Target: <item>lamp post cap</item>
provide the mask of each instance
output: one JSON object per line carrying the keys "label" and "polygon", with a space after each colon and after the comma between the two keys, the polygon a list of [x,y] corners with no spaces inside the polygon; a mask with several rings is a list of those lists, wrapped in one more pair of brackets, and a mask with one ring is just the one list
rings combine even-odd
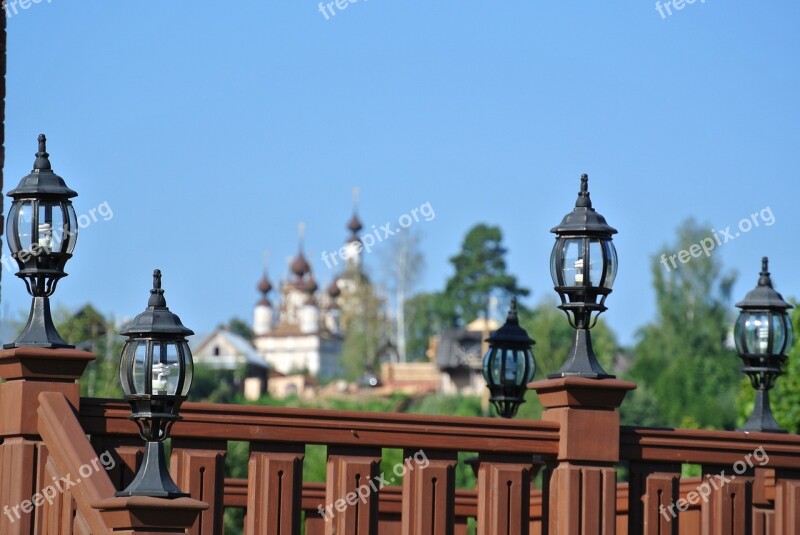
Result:
{"label": "lamp post cap", "polygon": [[150,295],[147,308],[133,319],[128,326],[119,333],[126,336],[155,336],[184,338],[193,334],[192,330],[184,326],[178,316],[168,309],[164,295],[164,291],[161,287],[162,281],[162,275],[160,269],[155,269],[153,273],[153,287],[150,291]]}
{"label": "lamp post cap", "polygon": [[607,223],[604,217],[593,209],[588,188],[588,175],[584,173],[581,177],[581,187],[573,210],[564,216],[561,222],[558,226],[552,228],[550,232],[560,235],[575,235],[588,234],[606,236],[610,236],[619,232]]}
{"label": "lamp post cap", "polygon": [[768,269],[768,257],[764,256],[762,259],[762,266],[758,282],[756,287],[748,293],[742,301],[738,302],[735,306],[741,309],[774,309],[784,311],[794,307],[785,301],[780,293],[774,289]]}
{"label": "lamp post cap", "polygon": [[27,176],[23,177],[18,186],[10,191],[6,195],[13,198],[24,197],[44,197],[69,199],[78,196],[77,192],[67,187],[64,179],[54,173],[49,158],[49,154],[46,150],[46,137],[43,133],[38,138],[38,149],[32,171]]}
{"label": "lamp post cap", "polygon": [[530,346],[535,345],[535,341],[529,336],[526,330],[519,325],[516,296],[514,297],[505,324],[491,334],[487,339],[490,345],[512,344]]}

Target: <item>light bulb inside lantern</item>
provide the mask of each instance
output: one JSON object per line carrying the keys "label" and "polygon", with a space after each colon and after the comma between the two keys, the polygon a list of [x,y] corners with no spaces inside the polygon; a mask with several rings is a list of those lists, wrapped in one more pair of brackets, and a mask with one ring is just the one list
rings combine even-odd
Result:
{"label": "light bulb inside lantern", "polygon": [[52,227],[50,223],[43,223],[38,226],[39,235],[38,242],[39,247],[43,248],[48,250],[52,248]]}
{"label": "light bulb inside lantern", "polygon": [[757,340],[758,348],[760,353],[767,353],[769,345],[769,330],[768,326],[761,324],[757,329]]}
{"label": "light bulb inside lantern", "polygon": [[505,364],[505,375],[504,379],[511,382],[515,381],[516,377],[518,364],[516,359],[508,358]]}
{"label": "light bulb inside lantern", "polygon": [[152,367],[152,372],[153,376],[152,383],[152,395],[166,395],[168,392],[168,382],[166,378],[170,375],[169,367],[162,363],[154,363]]}
{"label": "light bulb inside lantern", "polygon": [[584,266],[584,262],[583,258],[579,258],[574,264],[574,267],[576,271],[574,278],[576,285],[582,285],[584,281],[584,276],[583,272]]}

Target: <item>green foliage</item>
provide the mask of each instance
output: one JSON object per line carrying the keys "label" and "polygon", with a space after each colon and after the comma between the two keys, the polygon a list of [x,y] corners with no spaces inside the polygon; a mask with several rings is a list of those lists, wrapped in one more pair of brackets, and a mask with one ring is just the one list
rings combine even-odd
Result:
{"label": "green foliage", "polygon": [[502,233],[500,227],[478,224],[468,231],[461,246],[461,251],[449,259],[456,273],[447,281],[442,297],[442,309],[445,313],[443,320],[453,326],[464,325],[479,317],[489,317],[490,298],[495,295],[507,301],[507,295],[525,296],[529,295],[529,290],[519,286],[515,276],[507,273],[505,257],[507,250],[502,244]]}
{"label": "green foliage", "polygon": [[122,394],[118,375],[119,358],[123,345],[123,341],[112,317],[106,317],[95,309],[92,305],[88,304],[73,314],[63,308],[58,308],[53,315],[57,330],[64,340],[80,349],[94,353],[96,359],[88,365],[83,375],[79,380],[82,396],[97,397],[120,398]]}
{"label": "green foliage", "polygon": [[[700,427],[731,428],[735,425],[735,396],[739,382],[736,354],[724,345],[731,325],[730,308],[730,292],[736,276],[731,273],[723,273],[720,261],[715,256],[691,258],[688,263],[678,263],[676,268],[662,264],[662,253],[668,256],[708,236],[707,227],[689,219],[679,227],[676,241],[652,257],[652,270],[657,301],[657,317],[655,322],[640,329],[634,353],[636,357],[629,376],[645,388],[637,397],[645,400],[652,411],[644,415],[639,407],[640,417],[649,422],[672,426],[693,422]],[[628,409],[628,403],[622,406],[624,414]]]}
{"label": "green foliage", "polygon": [[221,328],[238,335],[249,341],[253,339],[254,334],[252,329],[246,321],[237,317],[233,317],[225,324],[221,325],[217,328]]}
{"label": "green foliage", "polygon": [[502,233],[499,227],[479,224],[468,231],[463,241],[460,252],[449,260],[456,271],[446,284],[444,291],[417,294],[406,301],[405,314],[407,329],[407,349],[408,361],[425,360],[430,337],[441,332],[444,328],[462,326],[480,317],[488,317],[490,299],[497,296],[502,304],[501,309],[505,309],[510,295],[525,296],[529,294],[529,290],[519,286],[516,277],[507,273],[505,258],[507,250],[502,244]]}
{"label": "green foliage", "polygon": [[192,384],[189,394],[189,401],[203,401],[213,403],[234,403],[236,398],[237,391],[236,384],[239,379],[236,371],[230,370],[217,370],[202,364],[196,364],[194,370]]}
{"label": "green foliage", "polygon": [[426,354],[431,336],[439,332],[450,323],[446,321],[447,315],[441,294],[437,293],[420,293],[407,300],[405,304],[405,313],[407,329],[407,361],[425,361],[429,359]]}
{"label": "green foliage", "polygon": [[[796,308],[791,311],[791,319],[795,335],[794,342],[788,354],[788,358],[783,370],[784,374],[777,380],[776,385],[770,393],[770,398],[773,414],[780,425],[791,433],[800,433],[800,308]],[[740,383],[739,395],[737,401],[739,416],[738,424],[743,424],[753,409],[754,391],[750,384],[749,379],[743,378]],[[793,299],[789,301],[796,305]]]}
{"label": "green foliage", "polygon": [[[366,370],[377,370],[379,353],[386,326],[382,311],[383,302],[375,295],[374,287],[363,279],[356,284],[354,289],[345,295],[341,321],[345,336],[340,361],[348,379],[355,380],[362,376]],[[359,271],[352,275],[359,278],[364,276]]]}

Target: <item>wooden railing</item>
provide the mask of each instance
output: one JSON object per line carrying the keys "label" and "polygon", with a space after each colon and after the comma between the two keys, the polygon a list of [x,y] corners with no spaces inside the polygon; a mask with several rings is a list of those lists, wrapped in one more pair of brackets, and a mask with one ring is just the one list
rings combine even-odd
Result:
{"label": "wooden railing", "polygon": [[[692,534],[709,533],[800,534],[800,436],[789,434],[756,433],[623,427],[621,431],[621,458],[628,461],[630,482],[629,515],[630,533],[671,533]],[[700,465],[703,477],[690,491],[694,496],[681,492],[681,471],[684,464]],[[690,503],[700,504],[699,514],[679,512]]]}
{"label": "wooden railing", "polygon": [[[172,460],[183,459],[172,471],[177,480],[186,481],[193,497],[222,504],[215,510],[210,508],[195,528],[195,533],[218,533],[224,507],[246,509],[246,533],[295,533],[303,512],[307,534],[338,533],[358,534],[427,533],[466,533],[467,519],[504,512],[483,533],[519,533],[519,521],[524,520],[533,534],[552,530],[547,506],[554,507],[549,481],[558,466],[560,424],[553,422],[312,410],[186,403],[182,412],[185,419],[174,426]],[[796,517],[800,463],[800,437],[793,435],[622,427],[619,432],[619,458],[626,467],[630,483],[615,486],[612,514],[616,533],[800,533]],[[121,448],[121,459],[136,460],[130,449],[139,448],[127,405],[119,401],[83,399],[80,418],[84,431],[92,435],[93,444]],[[407,454],[422,449],[431,461],[425,470],[407,472],[403,487],[387,487],[345,506],[327,526],[318,512],[319,504],[334,504],[376,476],[382,448],[403,448]],[[328,480],[323,484],[300,483],[305,444],[328,445]],[[474,491],[456,490],[453,475],[457,452],[480,452],[483,477]],[[226,479],[222,466],[227,440],[250,442],[249,479]],[[536,473],[535,455],[545,462],[545,488],[531,491],[522,483]],[[704,497],[696,490],[723,472],[737,477]],[[683,464],[696,464],[702,467],[703,478],[680,478]],[[206,490],[191,486],[202,470]],[[517,523],[511,531],[498,529],[496,523]],[[196,458],[207,459],[210,450],[216,460],[212,467]],[[423,519],[416,527],[410,522],[403,523],[403,517]],[[748,466],[737,475],[733,471],[742,467],[741,462]],[[763,531],[754,530],[745,526],[763,526]],[[611,533],[609,527],[596,533]]]}
{"label": "wooden railing", "polygon": [[[530,479],[535,470],[534,457],[554,460],[558,452],[559,424],[551,422],[529,422],[494,419],[315,410],[186,403],[182,408],[183,420],[175,424],[172,431],[173,476],[198,500],[246,507],[246,533],[296,533],[305,509],[309,534],[319,532],[324,523],[317,506],[329,507],[329,533],[374,534],[381,519],[408,517],[420,519],[416,528],[408,527],[406,533],[452,533],[457,525],[465,529],[468,516],[479,516],[476,510],[464,515],[464,500],[474,500],[475,507],[493,513],[499,522],[514,523],[520,504],[530,502]],[[80,418],[84,431],[91,435],[96,449],[119,451],[120,464],[128,466],[127,475],[117,475],[120,486],[133,472],[137,449],[141,446],[126,403],[114,400],[82,399]],[[389,487],[375,491],[382,483],[378,469],[383,448],[403,448],[407,459],[422,450],[425,461],[405,470],[402,489]],[[472,495],[456,494],[454,471],[458,452],[476,452],[482,456],[481,470],[488,474]],[[228,440],[249,442],[250,454],[247,485],[226,483],[222,464]],[[302,486],[302,462],[306,444],[327,445],[327,480],[324,487]],[[195,527],[195,533],[221,533],[222,506],[205,511]]]}
{"label": "wooden railing", "polygon": [[[220,535],[225,508],[244,510],[244,534],[295,535],[305,528],[307,535],[462,535],[473,522],[479,535],[581,534],[800,534],[800,438],[796,435],[620,427],[618,408],[632,384],[620,381],[567,378],[531,384],[545,409],[540,421],[314,410],[186,403],[172,431],[170,469],[179,487],[191,493],[192,499],[114,498],[114,493],[132,480],[144,445],[123,401],[79,398],[75,381],[91,356],[74,350],[45,351],[24,349],[0,353],[0,434],[4,438],[0,448],[0,501],[10,507],[32,497],[53,478],[70,477],[107,451],[115,461],[112,471],[100,471],[17,518],[0,515],[0,534],[104,533],[183,533]],[[304,456],[309,444],[327,447],[325,483],[303,483]],[[225,479],[225,460],[231,440],[249,444],[247,479]],[[462,453],[477,454],[475,489],[456,489],[455,470]],[[384,449],[401,449],[406,463],[401,484],[379,473]],[[681,477],[690,463],[701,478]]]}

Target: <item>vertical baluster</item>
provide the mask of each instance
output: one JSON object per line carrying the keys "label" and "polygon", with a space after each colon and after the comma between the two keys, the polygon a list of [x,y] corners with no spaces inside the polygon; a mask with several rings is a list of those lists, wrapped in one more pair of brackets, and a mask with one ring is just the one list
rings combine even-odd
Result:
{"label": "vertical baluster", "polygon": [[403,480],[402,513],[402,535],[426,535],[432,533],[444,535],[454,535],[455,483],[455,468],[457,461],[457,453],[415,450],[404,450],[404,459],[412,459]]}
{"label": "vertical baluster", "polygon": [[[751,532],[752,522],[752,475],[734,474],[730,466],[719,466],[703,465],[703,482],[712,488],[707,502],[701,498],[701,511],[703,527],[703,533],[710,535],[743,535]],[[687,502],[693,503],[692,499],[687,494]]]}
{"label": "vertical baluster", "polygon": [[[326,535],[377,535],[379,508],[379,489],[382,483],[378,477],[381,458],[381,450],[377,448],[331,447],[328,451],[325,515],[326,519]],[[386,473],[385,478],[390,485],[393,481],[393,475]]]}
{"label": "vertical baluster", "polygon": [[478,472],[478,535],[493,535],[497,533],[512,535],[528,535],[530,526],[530,500],[531,478],[536,474],[538,467],[534,466],[532,456],[521,456],[481,454]]}
{"label": "vertical baluster", "polygon": [[792,535],[800,533],[800,478],[796,473],[791,475],[787,474],[778,473],[775,488],[775,515],[776,535]]}
{"label": "vertical baluster", "polygon": [[755,473],[753,483],[753,535],[774,535],[776,530],[774,505],[775,497],[775,470],[768,468],[755,468]]}
{"label": "vertical baluster", "polygon": [[678,535],[679,517],[675,505],[679,497],[681,468],[681,464],[663,464],[631,462],[629,466],[629,494],[628,535]]}
{"label": "vertical baluster", "polygon": [[188,533],[192,535],[214,535],[222,532],[223,519],[224,465],[228,444],[224,441],[197,441],[178,439],[172,439],[170,470],[174,480],[181,490],[190,493],[191,497],[209,504],[209,508],[201,513]]}
{"label": "vertical baluster", "polygon": [[304,446],[293,444],[252,444],[248,469],[248,487],[246,533],[252,535],[293,535],[300,532],[301,518],[302,483],[302,463],[304,456]]}

